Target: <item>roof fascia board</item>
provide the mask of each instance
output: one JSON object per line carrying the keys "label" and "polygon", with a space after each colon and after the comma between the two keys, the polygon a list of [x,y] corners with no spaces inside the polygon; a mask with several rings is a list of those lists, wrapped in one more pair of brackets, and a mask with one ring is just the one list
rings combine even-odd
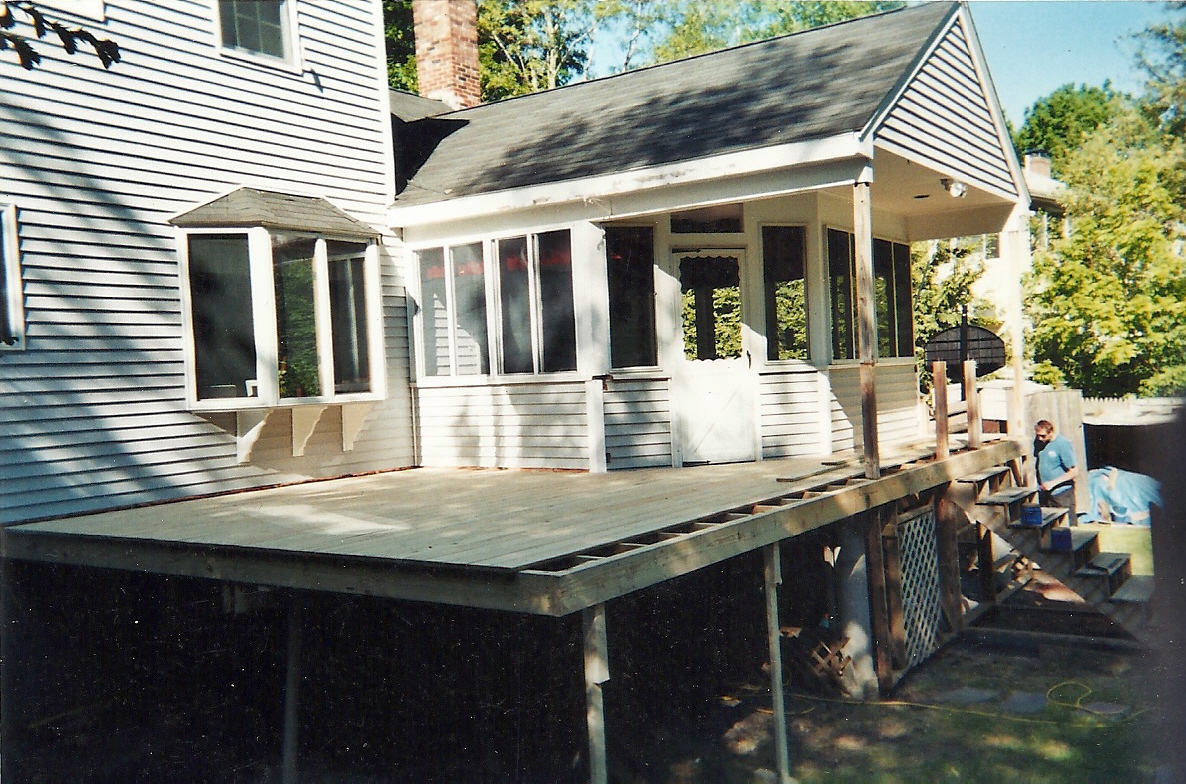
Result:
{"label": "roof fascia board", "polygon": [[397,203],[388,210],[389,225],[398,228],[476,218],[482,216],[566,203],[583,203],[648,191],[787,169],[806,165],[860,158],[867,160],[873,156],[873,143],[853,133],[844,133],[829,138],[791,143],[707,158],[638,169],[612,174],[458,198],[441,202],[402,207]]}
{"label": "roof fascia board", "polygon": [[1006,154],[1006,159],[1018,191],[1018,198],[1028,209],[1031,199],[1022,168],[1007,127],[996,89],[991,77],[983,50],[971,16],[965,3],[961,3],[958,16],[965,30],[974,67],[984,86],[998,138]]}
{"label": "roof fascia board", "polygon": [[547,204],[516,211],[507,210],[470,217],[455,217],[409,226],[403,232],[404,241],[414,245],[462,241],[460,237],[475,238],[513,231],[534,230],[540,227],[569,225],[577,223],[629,219],[663,214],[674,210],[691,209],[738,201],[782,196],[853,184],[867,168],[867,160],[861,157],[763,172],[747,176],[721,178],[586,200]]}

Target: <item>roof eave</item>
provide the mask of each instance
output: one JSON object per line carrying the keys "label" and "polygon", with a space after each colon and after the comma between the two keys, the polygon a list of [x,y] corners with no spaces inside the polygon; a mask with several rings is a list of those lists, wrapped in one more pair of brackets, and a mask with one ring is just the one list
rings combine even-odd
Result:
{"label": "roof eave", "polygon": [[391,227],[404,228],[485,217],[528,209],[577,203],[595,204],[602,200],[678,186],[687,186],[719,180],[773,172],[849,160],[869,161],[873,155],[873,143],[854,132],[846,132],[827,138],[794,142],[694,160],[683,161],[603,175],[439,200],[426,203],[404,206],[397,201],[388,209],[388,222]]}

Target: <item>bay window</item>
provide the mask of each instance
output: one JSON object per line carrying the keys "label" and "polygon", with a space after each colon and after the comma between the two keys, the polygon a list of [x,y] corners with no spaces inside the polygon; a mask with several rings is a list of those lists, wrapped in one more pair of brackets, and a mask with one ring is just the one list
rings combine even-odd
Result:
{"label": "bay window", "polygon": [[367,241],[347,241],[298,232],[254,228],[231,231],[191,231],[186,235],[184,261],[187,289],[188,332],[192,348],[192,397],[200,407],[217,407],[228,401],[238,401],[235,408],[271,405],[281,402],[323,402],[373,392],[367,292],[377,286],[367,260],[372,244]]}
{"label": "bay window", "polygon": [[[910,246],[876,238],[873,242],[873,267],[878,357],[914,357],[910,267]],[[827,235],[832,327],[833,359],[843,360],[856,359],[856,308],[854,239],[852,233],[829,228]]]}
{"label": "bay window", "polygon": [[478,243],[422,249],[417,252],[421,289],[419,329],[423,370],[425,377],[484,375],[494,371],[503,374],[537,374],[576,370],[576,336],[570,232],[562,230],[497,239],[485,244]]}

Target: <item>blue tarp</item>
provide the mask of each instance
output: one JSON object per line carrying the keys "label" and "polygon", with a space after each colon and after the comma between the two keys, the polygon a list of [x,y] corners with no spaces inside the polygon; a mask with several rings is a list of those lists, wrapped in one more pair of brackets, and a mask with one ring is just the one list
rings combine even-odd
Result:
{"label": "blue tarp", "polygon": [[1108,466],[1088,471],[1091,502],[1090,509],[1081,517],[1087,521],[1111,522],[1146,526],[1150,526],[1150,509],[1151,505],[1162,506],[1159,483],[1149,476]]}

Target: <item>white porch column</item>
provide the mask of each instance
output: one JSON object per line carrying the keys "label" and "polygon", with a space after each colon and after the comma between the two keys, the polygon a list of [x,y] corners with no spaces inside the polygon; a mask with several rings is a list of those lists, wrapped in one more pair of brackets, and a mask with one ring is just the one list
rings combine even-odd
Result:
{"label": "white porch column", "polygon": [[608,766],[602,684],[609,679],[606,617],[604,604],[598,604],[583,611],[584,647],[584,669],[586,688],[587,725],[588,729],[590,777],[591,784],[608,784]]}
{"label": "white porch column", "polygon": [[863,514],[839,524],[840,544],[835,566],[837,601],[842,634],[850,640],[844,652],[852,658],[850,669],[855,697],[861,698],[878,693],[878,680],[875,668],[875,655],[866,552],[866,537],[863,528],[867,521]]}
{"label": "white porch column", "polygon": [[1023,379],[1024,327],[1023,297],[1021,277],[1032,269],[1032,263],[1029,224],[1030,212],[1026,205],[1018,204],[1014,208],[1002,236],[1002,253],[1007,260],[1010,280],[1008,300],[1005,304],[1006,318],[1011,338],[1012,370],[1014,381],[1008,408],[1008,427],[1011,438],[1022,440],[1028,454],[1028,424],[1025,420]]}
{"label": "white porch column", "polygon": [[588,466],[590,473],[603,473],[607,471],[604,413],[604,393],[610,371],[610,325],[605,233],[599,226],[586,222],[573,225],[571,236],[573,257],[573,282],[574,304],[576,309],[578,370],[585,379]]}
{"label": "white porch column", "polygon": [[869,165],[854,185],[853,199],[854,207],[854,230],[858,352],[860,363],[860,385],[862,400],[862,426],[865,475],[870,479],[878,478],[880,473],[875,383],[876,343],[875,289],[874,282],[871,190],[872,169]]}

